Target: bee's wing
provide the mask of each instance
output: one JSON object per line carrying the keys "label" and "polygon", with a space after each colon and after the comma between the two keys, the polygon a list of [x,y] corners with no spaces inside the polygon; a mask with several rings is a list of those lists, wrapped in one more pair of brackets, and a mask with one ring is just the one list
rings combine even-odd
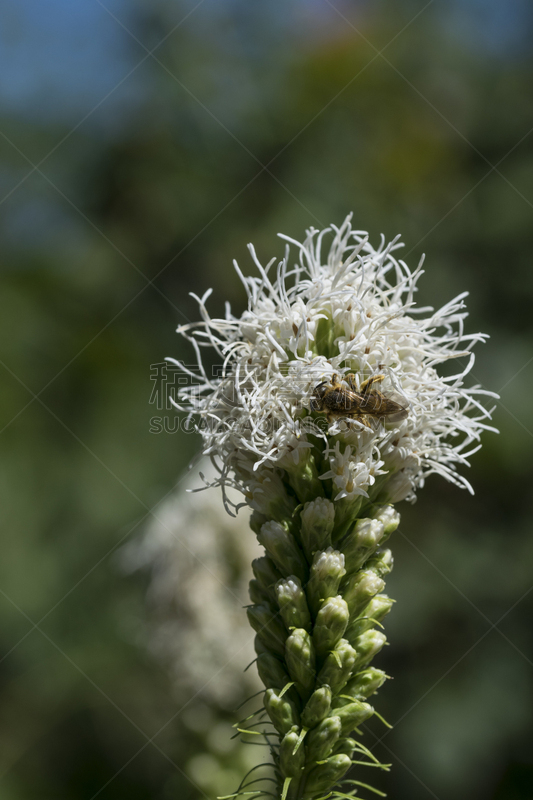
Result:
{"label": "bee's wing", "polygon": [[384,402],[382,414],[387,417],[389,421],[394,422],[400,421],[404,419],[408,416],[409,410],[408,408],[395,400],[388,398],[384,398]]}
{"label": "bee's wing", "polygon": [[380,417],[386,417],[391,421],[399,421],[405,418],[408,414],[408,409],[398,402],[386,396],[379,392],[375,391],[365,395],[365,401],[363,405],[364,412]]}

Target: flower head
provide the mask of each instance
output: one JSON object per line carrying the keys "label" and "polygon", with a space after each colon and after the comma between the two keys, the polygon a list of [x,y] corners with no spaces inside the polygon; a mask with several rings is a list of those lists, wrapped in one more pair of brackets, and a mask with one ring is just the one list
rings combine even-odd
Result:
{"label": "flower head", "polygon": [[[252,244],[248,247],[260,275],[247,278],[234,263],[248,296],[248,309],[238,318],[227,308],[225,319],[211,319],[205,305],[210,292],[198,299],[202,322],[177,328],[194,346],[198,360],[197,374],[170,358],[194,380],[180,392],[178,408],[190,411],[204,440],[204,450],[219,468],[219,483],[239,487],[258,511],[265,511],[260,502],[275,502],[281,474],[298,481],[305,470],[306,479],[331,485],[331,498],[342,503],[369,498],[383,502],[414,498],[414,492],[430,474],[437,473],[460,486],[471,487],[458,470],[478,448],[481,430],[486,429],[490,412],[480,403],[479,396],[492,394],[477,386],[468,388],[463,384],[474,362],[471,346],[487,338],[482,334],[465,334],[464,292],[438,310],[417,307],[414,298],[423,262],[413,271],[394,255],[401,246],[398,237],[386,245],[383,238],[376,250],[365,233],[352,228],[350,215],[339,228],[310,229],[303,244],[283,236],[287,243],[284,259],[261,266]],[[366,381],[375,377],[375,397],[393,400],[403,410],[403,414],[321,414],[312,402],[318,385],[335,385],[361,399]],[[201,354],[204,347],[213,348],[221,360],[220,374],[210,378],[204,369]],[[457,358],[461,367],[452,374],[439,374],[438,365]],[[291,260],[290,244],[297,249],[296,263]]]}

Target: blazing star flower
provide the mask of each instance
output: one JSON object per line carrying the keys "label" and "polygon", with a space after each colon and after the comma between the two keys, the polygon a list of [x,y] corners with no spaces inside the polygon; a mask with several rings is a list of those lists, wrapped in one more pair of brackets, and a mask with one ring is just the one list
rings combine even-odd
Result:
{"label": "blazing star flower", "polygon": [[[351,732],[375,712],[366,701],[388,676],[369,665],[387,639],[376,629],[394,602],[382,593],[393,555],[381,546],[398,526],[400,517],[391,504],[411,499],[433,472],[472,491],[460,470],[478,448],[481,431],[489,428],[490,413],[479,400],[491,392],[464,384],[475,360],[470,348],[487,337],[464,332],[464,293],[437,310],[417,307],[414,299],[423,263],[413,271],[394,255],[401,246],[398,238],[375,249],[364,232],[352,229],[350,216],[340,227],[309,231],[303,244],[288,238],[284,259],[261,265],[252,246],[248,247],[260,275],[247,278],[235,264],[248,296],[248,309],[238,318],[227,307],[225,319],[211,319],[205,306],[210,292],[198,299],[202,322],[177,329],[192,343],[199,363],[196,372],[169,358],[192,379],[175,404],[194,420],[217,472],[228,512],[247,504],[253,508],[250,524],[266,554],[254,561],[247,618],[257,634],[255,645],[259,675],[265,686],[264,708],[280,740],[273,748],[275,780],[280,800],[311,800],[352,796],[335,788],[352,764],[373,756]],[[202,348],[213,348],[220,360],[219,374],[209,377],[202,363]],[[228,486],[241,490],[246,501],[239,505],[230,500]],[[438,367],[458,358],[457,371]],[[297,261],[292,263],[289,244],[297,247]]]}
{"label": "blazing star flower", "polygon": [[[219,466],[221,484],[232,484],[252,494],[258,477],[304,460],[317,436],[323,440],[323,457],[330,468],[318,477],[334,479],[337,500],[350,495],[381,496],[392,502],[414,498],[414,492],[432,472],[472,491],[467,479],[457,471],[479,447],[480,434],[491,414],[481,404],[478,396],[492,394],[479,387],[465,387],[464,381],[475,361],[470,347],[486,338],[483,333],[465,334],[464,292],[437,311],[416,307],[414,299],[423,262],[413,271],[394,255],[403,245],[396,239],[375,249],[364,232],[353,230],[349,216],[340,228],[309,230],[303,243],[281,236],[298,249],[298,262],[291,267],[289,249],[274,270],[275,258],[263,268],[252,245],[248,245],[260,277],[245,277],[235,262],[235,267],[248,294],[248,309],[237,319],[227,306],[226,319],[211,319],[205,306],[210,290],[198,301],[203,322],[178,327],[178,331],[192,342],[199,361],[196,375],[175,359],[168,359],[194,379],[194,384],[181,391],[179,409],[187,408],[200,422],[198,427],[204,438],[204,450]],[[367,426],[341,417],[321,429],[308,407],[314,389],[320,382],[352,373],[361,382],[379,372],[385,376],[379,391],[397,400],[408,412],[403,420]],[[223,363],[220,376],[211,379],[203,368],[201,354],[204,347],[214,348]],[[455,375],[438,375],[437,365],[459,358],[461,366]],[[334,236],[327,253],[323,241],[330,231]]]}

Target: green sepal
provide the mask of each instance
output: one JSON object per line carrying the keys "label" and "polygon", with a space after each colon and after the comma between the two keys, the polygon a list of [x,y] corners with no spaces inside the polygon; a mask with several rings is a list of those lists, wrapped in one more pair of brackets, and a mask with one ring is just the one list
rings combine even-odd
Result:
{"label": "green sepal", "polygon": [[344,635],[350,619],[350,614],[347,603],[340,595],[324,600],[318,612],[313,630],[313,641],[318,658],[323,659],[337,644]]}
{"label": "green sepal", "polygon": [[329,757],[324,763],[316,765],[310,772],[307,778],[305,786],[305,791],[303,795],[303,800],[314,800],[317,794],[324,792],[332,788],[346,773],[351,765],[351,759],[345,754],[337,754]]}
{"label": "green sepal", "polygon": [[308,631],[311,629],[311,619],[304,590],[303,590],[299,579],[296,576],[292,575],[287,578],[282,579],[276,584],[275,588],[277,600],[284,623],[288,630],[292,628],[302,628]]}
{"label": "green sepal", "polygon": [[283,776],[297,778],[300,776],[305,764],[305,749],[300,740],[300,733],[297,726],[293,726],[289,732],[284,736],[280,744],[279,754],[281,771]]}
{"label": "green sepal", "polygon": [[344,557],[340,552],[330,547],[323,551],[315,553],[310,571],[310,577],[306,587],[306,592],[310,609],[315,616],[323,601],[329,597],[336,597],[342,579],[345,574]]}
{"label": "green sepal", "polygon": [[286,640],[285,649],[285,658],[290,678],[295,682],[297,691],[305,702],[308,699],[314,687],[316,674],[315,669],[315,662],[316,658],[313,643],[310,634],[304,629],[295,629]]}
{"label": "green sepal", "polygon": [[321,685],[326,684],[330,686],[333,695],[337,694],[350,678],[354,666],[356,662],[357,654],[355,650],[346,639],[341,639],[333,651],[329,653],[318,675],[317,681]]}
{"label": "green sepal", "polygon": [[277,568],[279,569],[282,575],[293,574],[302,582],[306,580],[307,572],[307,565],[303,554],[292,535],[280,524],[274,521],[269,521],[262,526],[258,538]]}
{"label": "green sepal", "polygon": [[324,685],[314,691],[307,703],[301,715],[302,726],[311,729],[317,726],[321,721],[327,717],[331,708],[332,695],[330,686]]}
{"label": "green sepal", "polygon": [[274,726],[281,734],[285,734],[289,732],[293,726],[299,726],[299,714],[295,703],[288,697],[287,692],[280,698],[280,691],[274,688],[270,688],[265,691],[264,700],[264,706]]}
{"label": "green sepal", "polygon": [[283,656],[285,651],[285,642],[287,634],[283,624],[277,615],[273,614],[270,607],[262,605],[255,605],[247,608],[246,611],[250,625],[256,632],[258,636],[263,642],[268,650]]}
{"label": "green sepal", "polygon": [[330,755],[334,747],[342,732],[342,720],[337,716],[329,716],[322,721],[318,726],[308,733],[306,741],[307,755],[308,762],[320,761],[326,758]]}

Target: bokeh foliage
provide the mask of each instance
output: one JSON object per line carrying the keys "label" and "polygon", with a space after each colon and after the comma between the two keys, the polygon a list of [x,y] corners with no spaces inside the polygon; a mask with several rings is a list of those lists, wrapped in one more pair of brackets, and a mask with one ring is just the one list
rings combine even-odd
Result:
{"label": "bokeh foliage", "polygon": [[[201,798],[182,769],[206,745],[200,722],[195,736],[178,716],[150,745],[146,743],[177,710],[167,676],[136,643],[136,629],[143,612],[143,581],[120,576],[115,555],[122,542],[137,534],[154,504],[170,490],[199,445],[194,435],[150,433],[150,367],[169,355],[185,356],[174,328],[198,314],[188,293],[215,289],[209,308],[221,314],[225,298],[240,310],[245,298],[230,265],[234,256],[249,271],[245,242],[253,241],[263,259],[282,253],[278,230],[300,238],[305,227],[338,223],[353,209],[357,226],[388,237],[402,232],[409,264],[429,254],[419,303],[441,305],[460,291],[469,290],[470,328],[489,332],[492,340],[479,350],[473,380],[502,394],[494,415],[501,435],[488,434],[470,472],[474,498],[434,478],[413,507],[404,508],[389,591],[398,601],[387,625],[390,643],[381,665],[395,677],[380,694],[379,709],[395,726],[375,752],[395,767],[379,786],[392,798],[524,800],[532,796],[531,661],[532,466],[533,136],[531,13],[526,3],[474,3],[335,3],[322,2],[272,3],[99,3],[89,0],[41,5],[25,0],[7,21],[11,63],[0,121],[0,201],[4,274],[0,305],[3,383],[1,399],[3,544],[1,573],[1,796],[7,800],[57,800]],[[368,742],[385,732],[373,725]]]}

